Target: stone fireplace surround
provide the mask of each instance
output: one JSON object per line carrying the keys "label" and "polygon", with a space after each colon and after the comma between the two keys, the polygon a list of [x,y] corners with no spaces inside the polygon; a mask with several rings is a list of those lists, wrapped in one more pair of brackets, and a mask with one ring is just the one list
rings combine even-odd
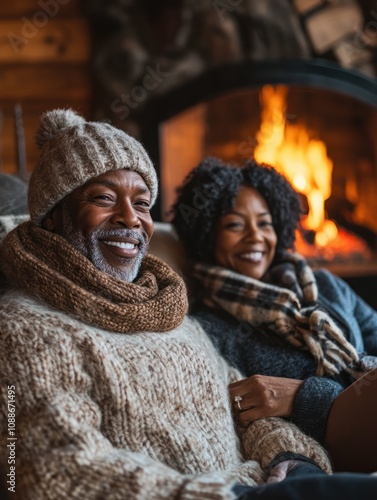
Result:
{"label": "stone fireplace surround", "polygon": [[[157,3],[150,0],[96,0],[86,5],[92,23],[93,53],[92,57],[96,92],[93,114],[95,119],[109,120],[116,126],[143,140],[159,168],[161,157],[155,132],[162,121],[203,100],[207,100],[235,89],[261,86],[266,83],[298,85],[324,89],[353,97],[355,101],[347,103],[338,99],[339,106],[357,107],[357,100],[366,105],[364,113],[356,113],[353,128],[362,127],[366,136],[372,136],[376,126],[373,111],[376,98],[376,72],[373,66],[373,57],[377,58],[377,51],[373,35],[375,1],[351,0],[223,0],[163,0]],[[329,118],[337,114],[336,101],[327,104]],[[365,158],[365,149],[374,149],[369,143],[357,148]],[[375,149],[367,154],[375,165],[377,154]],[[154,215],[161,219],[162,207]],[[304,111],[293,112],[300,117]],[[228,141],[224,132],[223,141]]]}
{"label": "stone fireplace surround", "polygon": [[159,0],[94,0],[83,3],[90,20],[92,36],[92,63],[95,94],[93,114],[95,119],[109,119],[117,126],[138,136],[140,132],[137,116],[140,110],[148,106],[150,100],[160,97],[217,67],[249,61],[259,62],[295,60],[310,61],[321,59],[336,62],[341,66],[373,78],[377,78],[377,0]]}

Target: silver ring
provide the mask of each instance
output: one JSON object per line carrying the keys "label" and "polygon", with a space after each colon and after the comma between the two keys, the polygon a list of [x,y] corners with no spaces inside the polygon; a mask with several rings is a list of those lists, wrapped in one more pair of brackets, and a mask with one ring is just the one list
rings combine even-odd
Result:
{"label": "silver ring", "polygon": [[242,399],[243,399],[241,395],[236,395],[234,399],[234,401],[237,405],[239,410],[242,411],[242,408],[240,402],[241,404]]}

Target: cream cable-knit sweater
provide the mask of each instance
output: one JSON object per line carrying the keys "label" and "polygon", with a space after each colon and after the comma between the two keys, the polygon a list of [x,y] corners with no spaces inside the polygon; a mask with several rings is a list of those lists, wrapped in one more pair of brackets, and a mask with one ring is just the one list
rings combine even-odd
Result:
{"label": "cream cable-knit sweater", "polygon": [[314,441],[304,435],[293,425],[280,419],[258,420],[243,436],[241,445],[246,455],[242,458],[231,415],[227,385],[240,376],[223,361],[199,326],[187,318],[178,329],[165,333],[118,334],[91,327],[20,294],[14,293],[3,297],[0,308],[1,402],[1,469],[8,472],[7,386],[15,386],[16,414],[16,497],[23,500],[102,499],[152,500],[157,499],[233,499],[231,489],[234,481],[252,485],[263,482],[266,476],[264,469],[278,453],[286,450],[306,455],[328,471],[329,464],[326,454]]}

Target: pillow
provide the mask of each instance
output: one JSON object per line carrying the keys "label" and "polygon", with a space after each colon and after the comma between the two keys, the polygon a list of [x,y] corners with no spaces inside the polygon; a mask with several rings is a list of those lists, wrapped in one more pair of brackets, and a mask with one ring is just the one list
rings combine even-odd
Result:
{"label": "pillow", "polygon": [[23,222],[27,221],[29,219],[29,215],[25,214],[23,215],[0,215],[0,242],[6,235],[6,234],[12,230],[18,225]]}

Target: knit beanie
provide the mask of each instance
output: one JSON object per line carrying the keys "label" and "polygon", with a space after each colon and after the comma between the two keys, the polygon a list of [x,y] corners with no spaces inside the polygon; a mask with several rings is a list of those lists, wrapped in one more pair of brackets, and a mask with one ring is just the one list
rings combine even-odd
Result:
{"label": "knit beanie", "polygon": [[156,201],[158,187],[158,182],[155,170],[149,157],[141,143],[124,132],[106,123],[96,122],[88,122],[82,117],[69,109],[57,109],[42,114],[40,126],[37,132],[36,141],[41,150],[40,158],[30,178],[28,194],[28,203],[31,221],[39,227],[42,220],[55,205],[77,188],[83,185],[89,180],[109,171],[125,169],[137,172],[143,178],[151,193],[151,206]]}

